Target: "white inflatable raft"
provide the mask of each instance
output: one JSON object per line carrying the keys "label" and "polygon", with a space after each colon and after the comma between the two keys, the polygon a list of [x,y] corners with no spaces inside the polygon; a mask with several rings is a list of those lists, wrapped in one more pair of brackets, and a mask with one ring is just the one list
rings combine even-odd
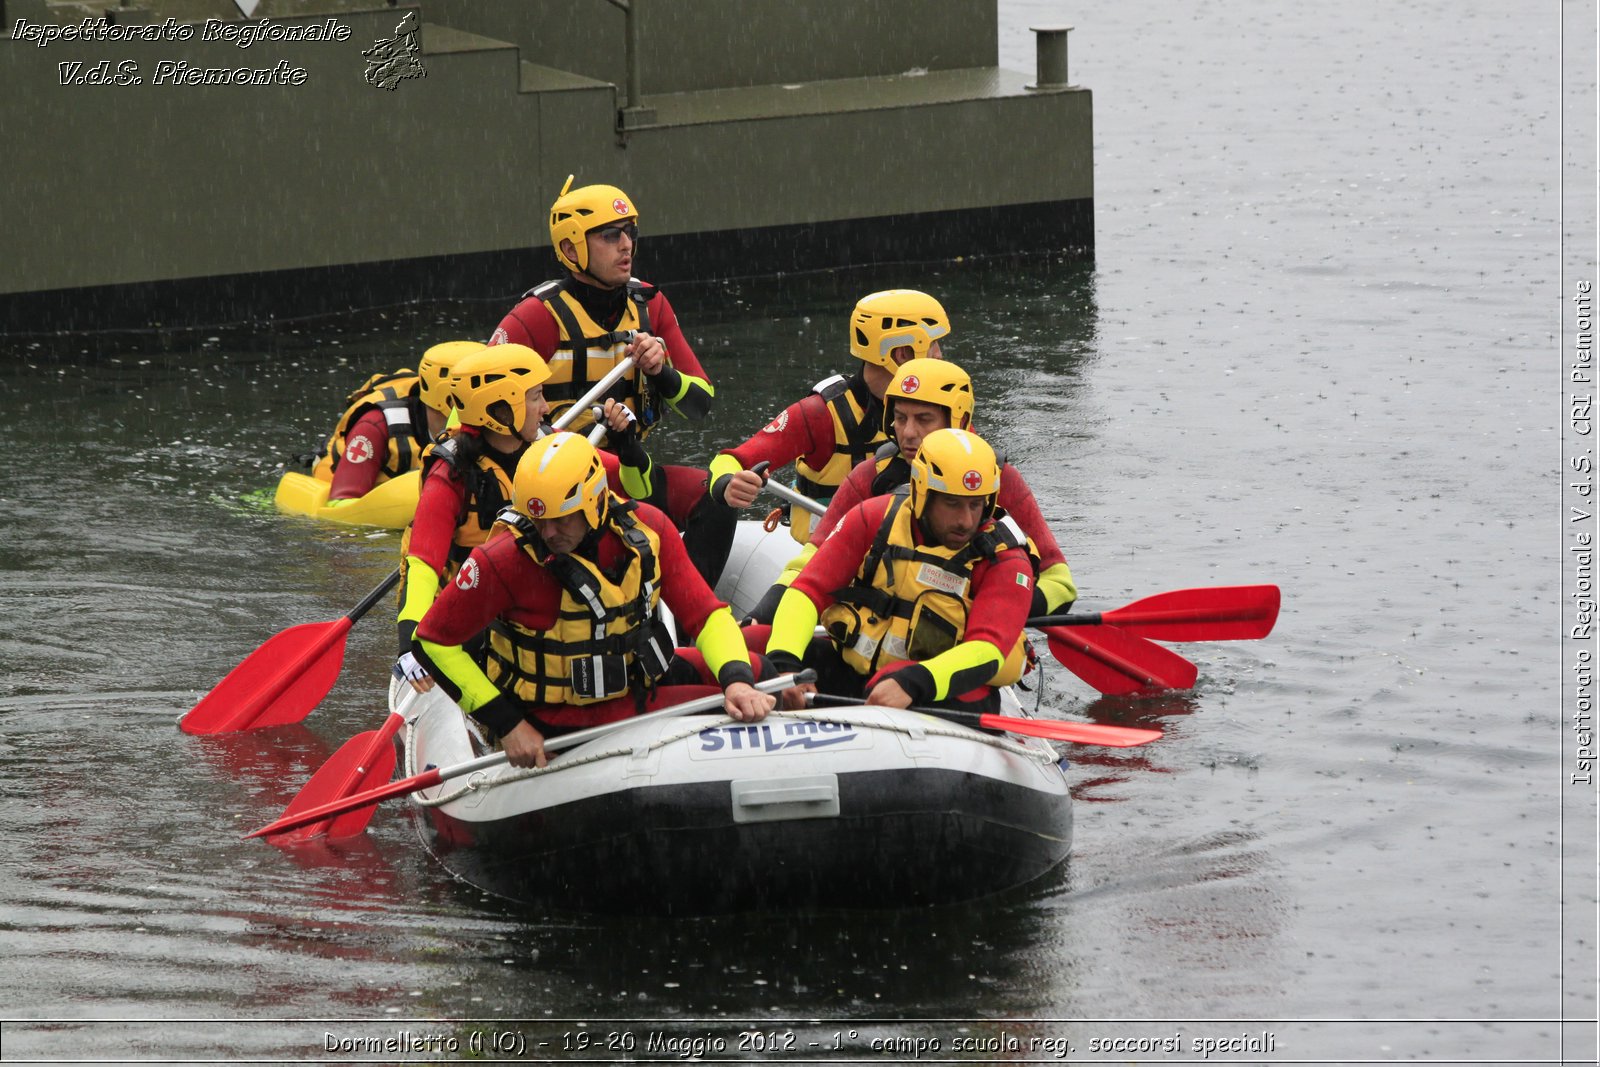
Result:
{"label": "white inflatable raft", "polygon": [[[1071,807],[1063,761],[1049,742],[981,731],[919,713],[868,706],[772,714],[761,725],[738,724],[720,714],[641,721],[554,756],[543,771],[498,767],[411,794],[425,841],[450,870],[474,885],[508,897],[577,909],[706,913],[776,905],[890,907],[966,900],[1024,884],[1061,864],[1071,847]],[[439,689],[414,698],[408,686],[391,686],[391,705],[408,719],[402,736],[404,776],[466,762],[486,751],[458,709]],[[785,529],[768,534],[748,521],[742,527],[718,593],[740,610],[754,604],[795,546]],[[1005,691],[1003,714],[1023,714],[1011,692]]]}

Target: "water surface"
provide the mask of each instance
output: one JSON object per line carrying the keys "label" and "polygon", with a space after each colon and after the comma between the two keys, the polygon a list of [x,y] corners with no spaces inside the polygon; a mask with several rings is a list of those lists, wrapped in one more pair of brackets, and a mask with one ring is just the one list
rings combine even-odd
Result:
{"label": "water surface", "polygon": [[[1231,1062],[1557,1058],[1563,1013],[1594,1018],[1592,954],[1562,929],[1563,871],[1589,870],[1593,834],[1563,834],[1562,807],[1593,804],[1563,791],[1569,750],[1559,697],[1558,486],[1558,20],[1506,17],[1502,4],[1075,4],[1072,78],[1095,89],[1098,259],[1092,264],[978,259],[708,286],[663,279],[722,398],[712,419],[659,434],[662,459],[700,462],[848,360],[844,319],[858,295],[892,285],[938,293],[956,322],[949,350],[976,378],[979,426],[1025,471],[1076,572],[1086,608],[1109,608],[1166,588],[1271,581],[1284,587],[1283,618],[1268,641],[1183,646],[1202,669],[1195,691],[1157,700],[1103,700],[1055,668],[1044,701],[1062,714],[1167,730],[1146,750],[1076,750],[1077,837],[1071,863],[1045,884],[972,905],[877,914],[774,911],[688,921],[526,913],[455,882],[425,853],[399,809],[380,812],[364,840],[295,854],[238,837],[275,814],[341,741],[379,723],[392,632],[376,619],[353,630],[341,684],[301,728],[191,739],[173,723],[219,677],[276,629],[341,615],[394,566],[395,536],[284,519],[253,502],[288,453],[309,449],[352,384],[441,340],[486,334],[505,308],[498,299],[202,333],[0,340],[0,416],[15,444],[0,486],[0,753],[5,1017],[64,1020],[52,1027],[5,1025],[7,1058],[325,1058],[324,1035],[496,1032],[417,1019],[512,1020],[528,1055],[642,1053],[574,1043],[580,1019],[596,1035],[792,1034],[806,1055],[884,1059],[869,1043],[983,1040],[996,1059],[1048,1059],[1070,1039],[1075,1062],[1131,1061],[1169,1036],[1235,1038],[1271,1033],[1270,1055],[1239,1046]],[[1006,64],[1031,70],[1030,25],[1064,20],[1055,4],[1002,4]],[[1592,911],[1593,872],[1566,887]]]}

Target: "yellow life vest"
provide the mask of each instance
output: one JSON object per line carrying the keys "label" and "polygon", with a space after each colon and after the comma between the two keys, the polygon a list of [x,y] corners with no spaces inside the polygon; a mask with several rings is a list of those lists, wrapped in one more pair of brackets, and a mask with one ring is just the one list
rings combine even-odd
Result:
{"label": "yellow life vest", "polygon": [[[1026,540],[1016,523],[999,510],[968,544],[958,549],[916,544],[913,535],[914,518],[905,492],[896,492],[852,584],[834,592],[835,602],[821,612],[820,621],[837,646],[844,661],[858,673],[868,677],[882,667],[899,660],[925,661],[962,642],[972,601],[970,585],[972,567],[1008,548],[1026,547]],[[1005,662],[988,684],[1005,685],[1021,679],[1026,663],[1025,640],[1020,633]]]}
{"label": "yellow life vest", "polygon": [[401,368],[391,372],[374,374],[345,398],[345,409],[328,439],[312,470],[312,476],[325,481],[331,480],[335,469],[343,461],[349,429],[373,406],[384,407],[390,435],[389,451],[382,468],[383,477],[394,477],[415,468],[421,457],[414,444],[425,437],[425,432],[415,433],[409,400],[415,393],[420,380],[414,370]]}
{"label": "yellow life vest", "polygon": [[[564,286],[563,280],[551,280],[529,291],[549,309],[561,333],[555,352],[546,359],[552,375],[542,385],[552,420],[579,399],[625,357],[627,347],[636,332],[650,330],[647,303],[656,292],[635,279],[629,279],[623,314],[615,329],[609,330],[598,324]],[[638,419],[641,440],[651,430],[661,414],[662,398],[650,391],[648,378],[632,368],[596,402],[613,399],[631,408]],[[594,422],[591,414],[585,410],[566,427],[581,434]]]}
{"label": "yellow life vest", "polygon": [[654,530],[634,517],[632,502],[611,501],[605,526],[621,538],[626,553],[622,561],[608,571],[588,559],[570,554],[543,561],[532,521],[508,508],[500,520],[513,530],[521,547],[556,579],[563,589],[555,626],[538,632],[502,618],[490,625],[485,674],[499,689],[535,706],[591,705],[632,691],[640,709],[673,656],[673,640],[657,612],[660,600],[658,567],[660,538]]}
{"label": "yellow life vest", "polygon": [[[874,397],[860,376],[835,375],[816,384],[812,390],[824,400],[833,423],[834,452],[820,469],[811,467],[802,458],[796,461],[796,490],[826,505],[857,463],[873,454],[876,448],[887,439],[881,428],[881,401]],[[797,506],[790,506],[790,531],[796,541],[804,545],[810,540],[813,520],[812,512]]]}

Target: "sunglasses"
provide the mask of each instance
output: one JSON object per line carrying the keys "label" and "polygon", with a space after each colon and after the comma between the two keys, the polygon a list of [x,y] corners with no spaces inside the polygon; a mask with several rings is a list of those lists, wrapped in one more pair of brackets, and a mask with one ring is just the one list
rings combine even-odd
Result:
{"label": "sunglasses", "polygon": [[612,226],[608,226],[594,231],[595,235],[608,244],[617,245],[623,236],[627,237],[631,243],[637,241],[639,230],[636,224],[631,222]]}

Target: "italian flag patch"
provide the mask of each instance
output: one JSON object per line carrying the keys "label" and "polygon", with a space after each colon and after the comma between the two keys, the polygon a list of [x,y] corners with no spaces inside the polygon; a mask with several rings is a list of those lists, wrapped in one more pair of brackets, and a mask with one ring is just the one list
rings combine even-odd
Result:
{"label": "italian flag patch", "polygon": [[1030,578],[1025,574],[1019,572],[1016,576],[1016,583],[1025,589],[1030,588]]}

